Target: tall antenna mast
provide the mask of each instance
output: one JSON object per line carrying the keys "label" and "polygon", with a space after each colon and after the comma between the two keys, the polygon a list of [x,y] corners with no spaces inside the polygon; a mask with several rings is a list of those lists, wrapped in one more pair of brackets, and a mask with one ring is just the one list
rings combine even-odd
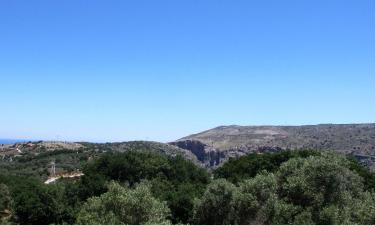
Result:
{"label": "tall antenna mast", "polygon": [[51,163],[51,170],[52,176],[55,176],[56,174],[55,162],[53,160]]}

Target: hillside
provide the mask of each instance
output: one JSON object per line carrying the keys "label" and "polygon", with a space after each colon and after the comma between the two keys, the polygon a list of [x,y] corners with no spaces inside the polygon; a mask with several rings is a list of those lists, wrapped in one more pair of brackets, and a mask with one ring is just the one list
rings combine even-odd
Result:
{"label": "hillside", "polygon": [[239,126],[235,125],[229,126],[222,126],[206,131],[188,136],[171,143],[181,148],[187,149],[193,152],[197,157],[201,161],[209,167],[217,166],[229,158],[238,156],[253,152],[271,152],[289,149],[304,149],[331,150],[345,154],[352,154],[361,158],[364,163],[372,164],[373,158],[369,156],[375,156],[375,124],[323,124],[319,125],[293,126]]}
{"label": "hillside", "polygon": [[112,143],[91,143],[85,142],[79,143],[50,141],[47,142],[41,141],[37,142],[18,143],[9,145],[0,144],[0,173],[5,172],[16,175],[21,175],[34,176],[44,180],[50,175],[51,163],[55,161],[56,173],[63,173],[70,172],[82,169],[83,165],[87,162],[98,157],[107,152],[146,151],[150,151],[164,154],[174,156],[180,155],[184,158],[200,166],[200,164],[195,155],[189,151],[172,145],[157,142],[139,141]]}
{"label": "hillside", "polygon": [[121,152],[130,151],[143,151],[141,150],[152,151],[173,156],[180,155],[186,159],[195,162],[193,163],[198,163],[196,156],[191,152],[189,150],[183,149],[173,145],[158,142],[150,141],[130,141],[128,142],[123,142],[103,143],[105,144],[99,143],[92,143],[86,142],[78,143],[83,145],[85,148],[93,150],[98,152],[98,151],[102,152],[111,151]]}

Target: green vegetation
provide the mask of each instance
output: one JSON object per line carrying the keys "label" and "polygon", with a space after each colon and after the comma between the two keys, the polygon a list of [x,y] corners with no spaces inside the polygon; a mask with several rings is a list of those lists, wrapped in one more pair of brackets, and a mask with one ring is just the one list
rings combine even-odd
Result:
{"label": "green vegetation", "polygon": [[298,151],[283,151],[270,154],[257,154],[253,153],[236,159],[232,158],[225,164],[214,171],[215,178],[224,178],[234,183],[237,183],[245,179],[253,178],[259,173],[264,170],[271,172],[277,171],[281,164],[287,161],[292,158],[305,158],[311,156],[316,156],[321,154],[321,152],[310,150],[302,150]]}
{"label": "green vegetation", "polygon": [[[62,179],[55,184],[45,185],[38,179],[14,173],[15,166],[8,174],[5,167],[0,177],[0,201],[1,223],[14,224],[113,224],[146,225],[182,224],[201,225],[205,224],[216,225],[243,225],[252,224],[275,225],[293,224],[310,225],[369,225],[375,224],[375,179],[373,174],[353,159],[331,153],[312,151],[287,151],[270,154],[253,154],[230,160],[221,167],[211,173],[178,155],[174,156],[152,151],[128,151],[121,153],[111,151],[95,155],[96,149],[90,153],[96,157],[91,160],[86,159],[79,160],[84,176],[76,179]],[[59,156],[58,152],[41,154],[34,157],[42,159]],[[70,152],[66,152],[66,156],[62,152],[60,157],[73,157]],[[80,155],[88,158],[92,155]]]}
{"label": "green vegetation", "polygon": [[118,182],[127,184],[131,187],[143,180],[149,180],[151,184],[151,189],[155,196],[164,201],[166,201],[172,212],[172,217],[174,222],[187,222],[192,216],[192,211],[194,204],[194,198],[199,197],[204,191],[206,186],[209,182],[209,175],[205,170],[196,166],[191,162],[187,161],[180,156],[172,157],[147,151],[145,152],[137,152],[131,151],[123,153],[107,153],[94,162],[88,164],[84,169],[85,175],[82,180],[83,186],[88,187],[86,196],[102,194],[105,189],[105,181],[109,181],[113,180]]}
{"label": "green vegetation", "polygon": [[63,185],[53,185],[49,186],[43,184],[39,181],[32,178],[13,176],[0,175],[0,183],[6,184],[8,186],[13,202],[13,220],[22,224],[42,224],[61,223],[64,221],[72,221],[73,217],[71,209],[66,198],[64,195],[65,191]]}
{"label": "green vegetation", "polygon": [[[319,156],[326,155],[326,152],[310,150],[296,150],[294,151],[283,151],[270,154],[257,154],[253,153],[236,159],[232,158],[222,166],[217,169],[213,172],[216,179],[217,178],[224,178],[231,182],[236,184],[246,179],[253,178],[258,174],[263,171],[274,172],[278,171],[282,163],[286,162],[291,159],[296,158],[307,158],[313,156]],[[365,190],[375,190],[375,174],[371,172],[365,167],[358,163],[356,159],[348,156],[346,165],[351,171],[355,171],[358,175],[362,177],[364,185]]]}
{"label": "green vegetation", "polygon": [[35,177],[41,181],[46,179],[49,175],[48,166],[53,160],[58,165],[57,172],[65,171],[65,172],[77,170],[82,168],[85,164],[89,158],[96,157],[98,156],[100,152],[89,150],[77,149],[79,150],[64,149],[54,151],[38,153],[39,154],[27,153],[23,154],[22,157],[15,157],[13,162],[4,161],[0,161],[0,174],[5,174],[19,176],[31,177]]}
{"label": "green vegetation", "polygon": [[143,183],[138,185],[133,189],[126,188],[116,183],[111,183],[107,192],[99,197],[91,197],[83,206],[78,215],[76,225],[100,225],[104,224],[111,225],[119,225],[132,224],[136,225],[157,224],[170,224],[170,222],[166,219],[169,214],[169,210],[165,203],[161,202],[154,197],[153,197],[149,186]]}
{"label": "green vegetation", "polygon": [[359,164],[357,160],[354,158],[350,157],[348,158],[349,162],[349,166],[350,170],[355,171],[358,175],[362,177],[365,189],[368,190],[375,191],[375,174],[367,169],[367,168]]}
{"label": "green vegetation", "polygon": [[4,184],[0,184],[0,212],[4,212],[6,210],[10,210],[12,207],[12,199],[11,199],[9,190],[8,186]]}
{"label": "green vegetation", "polygon": [[10,195],[9,189],[7,185],[3,184],[0,184],[0,224],[7,224],[9,219],[11,218],[11,213],[13,205],[13,201]]}
{"label": "green vegetation", "polygon": [[305,158],[294,158],[281,165],[279,169],[274,173],[263,172],[250,179],[243,180],[236,186],[223,179],[211,183],[202,198],[195,207],[195,224],[260,224],[273,225],[296,224],[336,225],[343,224],[353,224],[369,225],[375,222],[375,194],[364,191],[362,179],[359,175],[349,169],[349,161],[336,155],[323,154],[322,156],[312,156]]}

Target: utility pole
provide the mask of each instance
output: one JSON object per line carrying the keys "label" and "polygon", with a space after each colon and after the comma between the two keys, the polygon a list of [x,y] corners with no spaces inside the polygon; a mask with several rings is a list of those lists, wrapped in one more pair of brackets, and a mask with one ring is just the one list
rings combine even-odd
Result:
{"label": "utility pole", "polygon": [[53,177],[57,174],[56,173],[55,163],[53,160],[51,163],[51,173]]}

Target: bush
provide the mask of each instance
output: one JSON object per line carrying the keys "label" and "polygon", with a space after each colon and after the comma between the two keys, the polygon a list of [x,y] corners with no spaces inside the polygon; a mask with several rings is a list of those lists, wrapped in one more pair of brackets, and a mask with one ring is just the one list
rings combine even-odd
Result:
{"label": "bush", "polygon": [[0,176],[0,182],[5,183],[9,188],[11,196],[13,200],[13,210],[17,216],[16,221],[21,224],[37,224],[41,225],[45,224],[58,223],[64,220],[66,216],[66,209],[68,209],[61,191],[55,186],[47,186],[32,178],[12,176]]}
{"label": "bush", "polygon": [[147,184],[142,184],[138,185],[133,189],[123,187],[117,183],[110,183],[108,192],[99,197],[95,197],[88,199],[87,203],[85,203],[78,215],[76,225],[84,225],[88,224],[95,225],[100,225],[104,224],[109,225],[121,225],[130,224],[134,225],[159,224],[171,224],[166,218],[169,216],[169,210],[165,203],[161,202],[152,196],[150,188]]}
{"label": "bush", "polygon": [[7,185],[0,183],[0,212],[4,212],[6,210],[11,210],[13,203],[12,199],[10,195],[9,189]]}
{"label": "bush", "polygon": [[234,201],[235,197],[238,193],[237,187],[232,184],[224,179],[220,179],[212,182],[207,188],[202,198],[196,203],[194,216],[195,224],[204,225],[208,224],[213,225],[230,225],[235,223],[236,216],[234,208]]}
{"label": "bush", "polygon": [[263,172],[253,178],[242,181],[236,186],[224,180],[218,180],[209,185],[204,195],[195,208],[195,224],[236,224],[240,225],[251,224],[278,225],[290,224],[321,225],[357,224],[366,225],[375,224],[375,194],[364,190],[363,179],[354,171],[350,170],[351,162],[343,157],[323,152],[321,156],[310,156],[306,158],[294,158],[282,164],[275,173]]}
{"label": "bush", "polygon": [[166,201],[171,210],[172,218],[172,222],[188,222],[192,219],[193,204],[194,198],[200,197],[203,193],[206,186],[209,182],[209,174],[203,169],[198,167],[191,162],[186,160],[179,156],[173,157],[153,152],[145,151],[130,151],[123,153],[107,153],[86,166],[84,169],[85,176],[81,179],[81,195],[83,201],[87,197],[100,195],[106,191],[106,182],[113,180],[122,183],[127,183],[130,187],[144,180],[150,180],[152,185],[151,189],[154,195],[161,200]]}
{"label": "bush", "polygon": [[222,166],[214,171],[215,178],[224,178],[234,183],[238,183],[245,179],[253,178],[258,174],[263,171],[274,172],[279,168],[281,164],[287,161],[292,158],[305,158],[311,156],[317,156],[321,154],[321,152],[311,150],[307,150],[291,151],[288,150],[274,153],[270,153],[260,154],[253,153],[237,158],[232,158]]}

